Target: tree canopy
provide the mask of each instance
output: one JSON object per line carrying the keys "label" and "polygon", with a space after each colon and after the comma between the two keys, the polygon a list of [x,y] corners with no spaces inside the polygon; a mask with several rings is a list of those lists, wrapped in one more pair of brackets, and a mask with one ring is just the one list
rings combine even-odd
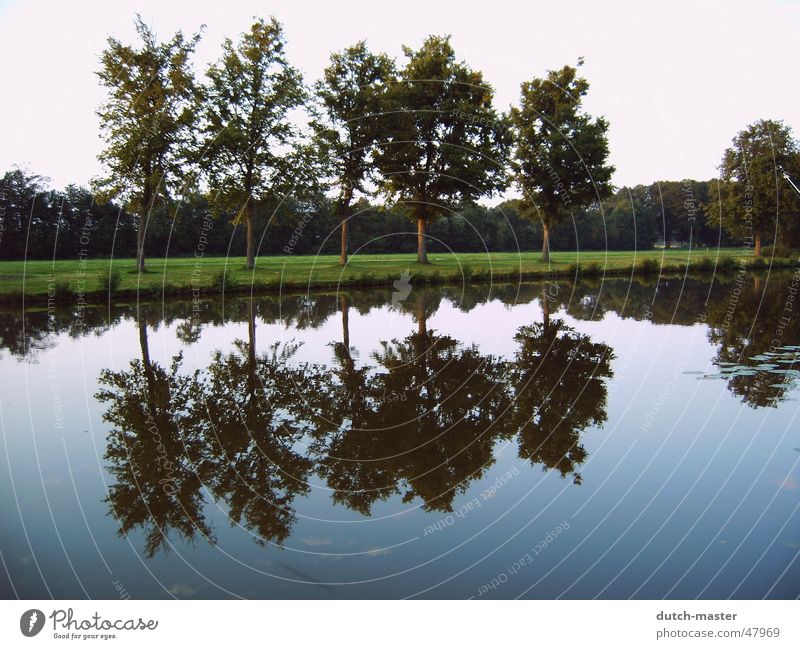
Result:
{"label": "tree canopy", "polygon": [[337,191],[336,210],[341,221],[341,237],[340,264],[346,264],[348,255],[348,212],[356,192],[364,192],[366,182],[373,177],[375,147],[381,136],[380,128],[385,92],[395,73],[394,61],[385,54],[374,54],[368,50],[365,40],[340,52],[334,52],[321,80],[316,85],[316,94],[322,106],[323,117],[313,124],[317,141],[325,153]]}
{"label": "tree canopy", "polygon": [[457,60],[449,36],[429,36],[417,51],[405,46],[403,51],[408,60],[386,93],[385,110],[388,118],[384,121],[385,136],[380,145],[376,162],[382,176],[381,185],[417,222],[417,261],[428,264],[426,228],[428,221],[507,187],[506,165],[510,146],[510,135],[505,118],[497,113],[492,104],[494,89],[484,81],[482,73]]}
{"label": "tree canopy", "polygon": [[217,209],[233,211],[246,226],[247,268],[253,268],[255,263],[255,218],[256,204],[271,198],[274,205],[290,192],[302,177],[304,162],[298,128],[290,119],[291,111],[304,105],[307,95],[300,72],[289,65],[285,51],[285,42],[281,25],[273,18],[269,21],[257,20],[235,45],[229,38],[224,42],[222,57],[208,69],[202,107],[204,137],[201,163],[208,179],[211,202]]}
{"label": "tree canopy", "polygon": [[784,172],[796,182],[800,177],[800,150],[790,128],[780,121],[770,120],[759,120],[738,133],[724,153],[720,166],[719,190],[712,194],[708,207],[708,218],[711,223],[720,224],[729,232],[753,248],[755,257],[761,257],[763,239],[778,240],[782,235],[785,240],[796,239],[798,218],[800,214],[800,196],[783,177]]}
{"label": "tree canopy", "polygon": [[159,198],[168,198],[186,182],[184,174],[189,165],[189,148],[196,107],[196,87],[189,60],[199,39],[199,33],[187,40],[179,30],[169,41],[159,42],[154,33],[137,14],[135,24],[141,43],[139,47],[124,44],[111,36],[101,57],[101,67],[97,73],[101,83],[108,91],[107,101],[98,110],[101,133],[106,145],[99,157],[105,168],[105,175],[95,181],[95,189],[103,198],[117,200],[137,216],[137,267],[140,272],[144,270],[144,241],[149,214]]}
{"label": "tree canopy", "polygon": [[[551,226],[573,214],[575,210],[603,200],[611,195],[614,167],[607,163],[609,152],[607,136],[609,123],[602,117],[594,118],[583,110],[582,102],[589,89],[588,80],[578,76],[577,67],[565,66],[559,70],[549,72],[545,78],[537,78],[522,84],[519,106],[511,109],[511,119],[514,127],[515,143],[513,166],[514,182],[522,195],[521,203],[529,217],[540,220],[543,228],[543,260],[549,261],[549,236]],[[578,68],[584,62],[579,59]]]}

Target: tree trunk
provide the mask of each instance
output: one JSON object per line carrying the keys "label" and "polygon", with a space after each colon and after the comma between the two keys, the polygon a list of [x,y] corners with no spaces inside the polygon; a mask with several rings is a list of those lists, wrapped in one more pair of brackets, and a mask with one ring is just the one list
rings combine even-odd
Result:
{"label": "tree trunk", "polygon": [[144,237],[146,218],[147,218],[146,213],[140,216],[137,229],[137,248],[136,263],[137,273],[143,273],[145,269],[144,242]]}
{"label": "tree trunk", "polygon": [[425,234],[426,224],[426,217],[418,217],[418,243],[417,262],[421,264],[428,264],[427,249],[427,242]]}
{"label": "tree trunk", "polygon": [[543,234],[542,257],[542,262],[550,262],[550,246],[549,242],[550,236],[550,226],[549,222],[545,220],[543,223]]}
{"label": "tree trunk", "polygon": [[543,287],[541,300],[543,313],[543,322],[545,330],[549,328],[550,320],[550,310],[549,297],[545,287]]}
{"label": "tree trunk", "polygon": [[350,344],[349,327],[349,306],[347,296],[343,294],[340,297],[342,317],[343,344],[349,355]]}
{"label": "tree trunk", "polygon": [[417,295],[415,312],[418,328],[418,336],[423,337],[427,336],[427,323],[424,297],[421,293]]}
{"label": "tree trunk", "polygon": [[[247,407],[250,413],[255,409],[258,397],[257,363],[256,348],[256,322],[255,318],[256,312],[254,300],[251,296],[249,303],[248,314],[248,346],[247,369],[247,387],[248,401]],[[248,421],[251,421],[248,415]]]}
{"label": "tree trunk", "polygon": [[761,236],[759,232],[754,235],[754,254],[756,258],[761,257],[761,251],[762,247]]}
{"label": "tree trunk", "polygon": [[145,262],[144,243],[147,224],[150,212],[153,207],[153,201],[149,176],[149,169],[148,176],[144,181],[142,210],[137,229],[137,254],[136,259],[137,273],[143,273],[145,270]]}
{"label": "tree trunk", "polygon": [[246,265],[247,269],[254,269],[255,264],[254,217],[252,203],[252,197],[250,197],[246,205],[246,220],[247,260]]}
{"label": "tree trunk", "polygon": [[148,336],[146,326],[146,321],[144,317],[141,313],[137,313],[137,321],[139,332],[139,339],[142,356],[142,364],[145,376],[146,384],[146,406],[150,412],[151,416],[155,416],[152,409],[155,403],[155,378],[149,352]]}
{"label": "tree trunk", "polygon": [[341,240],[340,265],[345,266],[348,260],[348,219],[346,214],[343,214],[341,222]]}

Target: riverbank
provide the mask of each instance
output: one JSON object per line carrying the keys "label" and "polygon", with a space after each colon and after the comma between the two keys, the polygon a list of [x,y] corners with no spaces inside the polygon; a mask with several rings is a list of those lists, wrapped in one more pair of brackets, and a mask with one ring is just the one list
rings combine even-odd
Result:
{"label": "riverbank", "polygon": [[688,272],[710,277],[715,273],[731,273],[744,266],[754,268],[798,266],[798,259],[755,259],[745,249],[736,249],[569,252],[553,252],[550,264],[540,261],[540,253],[478,253],[432,254],[428,265],[417,265],[414,254],[357,255],[343,268],[335,256],[282,256],[258,258],[255,270],[246,270],[243,258],[178,258],[149,260],[145,274],[137,275],[133,259],[114,259],[0,262],[0,303],[45,303],[49,301],[108,301],[109,294],[119,299],[145,297],[149,299],[163,296],[206,297],[215,294],[238,294],[274,292],[289,289],[384,286],[395,287],[395,282],[426,284],[473,282],[503,282],[553,277],[670,274]]}

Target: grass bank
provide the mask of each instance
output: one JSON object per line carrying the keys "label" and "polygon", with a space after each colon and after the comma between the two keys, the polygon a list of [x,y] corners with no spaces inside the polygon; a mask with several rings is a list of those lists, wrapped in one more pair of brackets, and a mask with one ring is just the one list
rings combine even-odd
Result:
{"label": "grass bank", "polygon": [[[0,262],[0,302],[32,302],[67,299],[106,300],[110,292],[120,298],[142,297],[208,295],[225,291],[230,293],[271,292],[281,289],[332,288],[339,286],[390,286],[408,270],[412,282],[436,284],[469,281],[503,281],[584,275],[588,276],[671,273],[686,271],[705,274],[735,271],[741,263],[757,268],[767,266],[770,260],[756,260],[741,248],[706,250],[675,250],[572,252],[553,252],[550,264],[542,263],[539,253],[481,253],[431,254],[429,265],[418,265],[413,254],[360,255],[353,257],[346,267],[340,267],[337,256],[279,256],[258,258],[255,271],[246,270],[243,257],[228,257],[150,259],[145,274],[137,275],[132,259],[113,259]],[[773,266],[796,266],[798,259],[773,259]]]}

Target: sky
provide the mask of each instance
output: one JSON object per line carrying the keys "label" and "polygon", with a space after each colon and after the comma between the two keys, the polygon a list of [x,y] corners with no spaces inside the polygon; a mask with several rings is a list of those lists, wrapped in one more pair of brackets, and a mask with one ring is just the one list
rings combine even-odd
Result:
{"label": "sky", "polygon": [[798,44],[800,40],[800,2],[721,0],[682,2],[538,1],[406,0],[390,3],[373,0],[224,2],[141,0],[45,2],[37,0],[0,0],[0,173],[16,164],[51,179],[52,187],[87,183],[102,170],[96,158],[101,148],[95,111],[105,95],[96,78],[99,56],[109,34],[129,43],[134,39],[133,17],[136,12],[165,39],[178,28],[189,34],[206,25],[194,62],[200,75],[219,54],[221,41],[248,28],[253,16],[275,16],[285,27],[290,62],[311,82],[319,78],[331,51],[342,49],[365,37],[371,49],[385,51],[402,61],[401,45],[419,46],[427,34],[451,34],[457,56],[481,71],[496,90],[496,108],[505,110],[518,99],[520,83],[586,57],[582,72],[592,84],[585,105],[589,113],[606,116],[616,186],[689,178],[714,178],[723,151],[737,132],[758,118],[782,119],[800,135],[800,89],[798,85]]}

